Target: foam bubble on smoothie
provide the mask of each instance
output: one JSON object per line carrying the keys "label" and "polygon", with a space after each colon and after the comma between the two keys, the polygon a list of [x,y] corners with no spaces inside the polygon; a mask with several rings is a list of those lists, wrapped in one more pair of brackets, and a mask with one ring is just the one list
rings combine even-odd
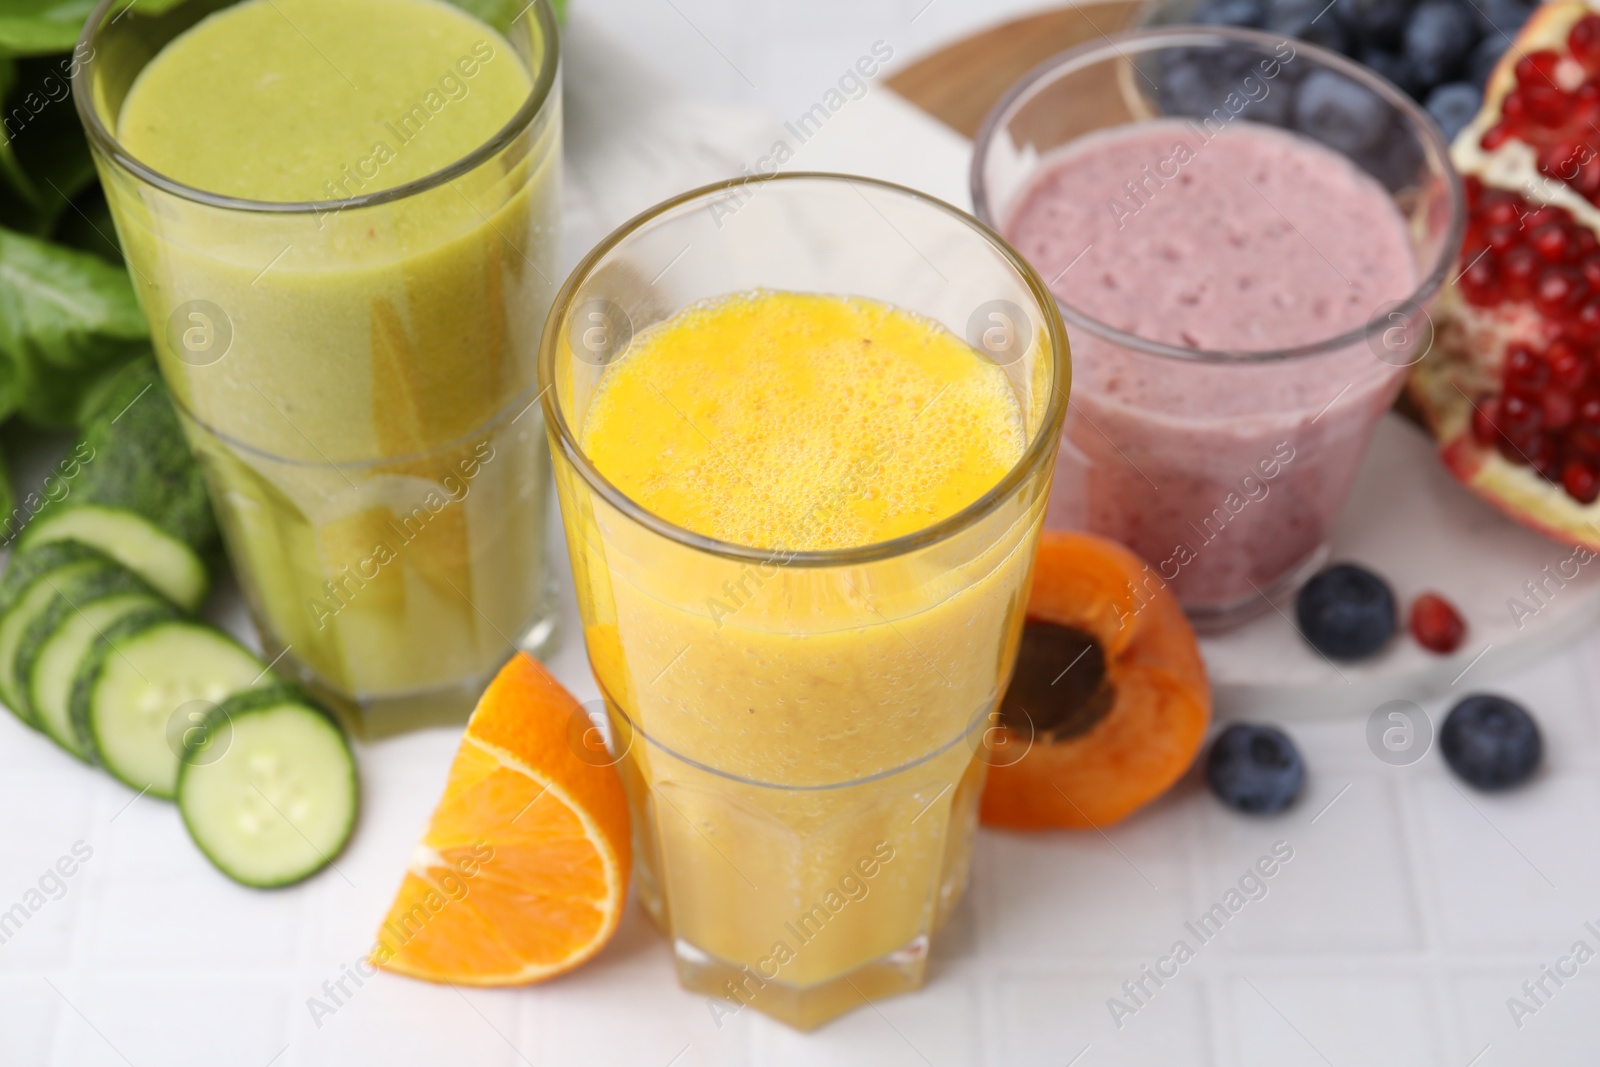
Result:
{"label": "foam bubble on smoothie", "polygon": [[638,336],[603,379],[586,414],[581,442],[598,469],[626,495],[668,521],[719,540],[760,548],[831,549],[879,542],[926,527],[966,507],[998,482],[1021,456],[1025,437],[1018,403],[1003,371],[939,325],[888,305],[856,298],[762,290],[695,305]]}

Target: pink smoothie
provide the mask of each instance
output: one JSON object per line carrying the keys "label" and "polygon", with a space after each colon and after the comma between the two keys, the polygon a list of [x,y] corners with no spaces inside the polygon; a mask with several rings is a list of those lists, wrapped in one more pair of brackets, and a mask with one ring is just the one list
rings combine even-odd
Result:
{"label": "pink smoothie", "polygon": [[[1294,359],[1248,360],[1242,354],[1317,343],[1361,327],[1415,290],[1419,278],[1405,222],[1383,187],[1340,155],[1294,133],[1244,122],[1215,133],[1174,120],[1153,120],[1091,134],[1046,158],[1003,220],[1003,230],[1068,308],[1074,372],[1072,402],[1051,502],[1050,524],[1092,530],[1130,545],[1151,563],[1153,581],[1169,583],[1197,620],[1231,621],[1320,557],[1356,472],[1373,424],[1392,401],[1404,369],[1380,360],[1367,342]],[[1104,327],[1196,352],[1195,359],[1141,352],[1105,334]]]}

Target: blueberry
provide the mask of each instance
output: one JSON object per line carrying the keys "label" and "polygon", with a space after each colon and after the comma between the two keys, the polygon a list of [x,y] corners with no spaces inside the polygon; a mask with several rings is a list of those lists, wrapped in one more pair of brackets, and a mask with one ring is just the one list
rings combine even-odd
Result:
{"label": "blueberry", "polygon": [[1299,87],[1295,105],[1295,124],[1304,133],[1336,150],[1352,156],[1358,155],[1377,144],[1389,129],[1392,109],[1389,104],[1370,90],[1343,75],[1327,69],[1318,69],[1307,75]]}
{"label": "blueberry", "polygon": [[1498,38],[1502,51],[1532,14],[1532,8],[1517,0],[1474,0],[1471,8],[1484,36]]}
{"label": "blueberry", "polygon": [[1325,0],[1293,0],[1290,2],[1277,4],[1270,8],[1266,19],[1265,28],[1270,31],[1292,37],[1349,55],[1354,45],[1354,38],[1329,8]]}
{"label": "blueberry", "polygon": [[1291,127],[1293,122],[1293,86],[1283,81],[1266,82],[1266,95],[1249,101],[1240,116],[1247,121],[1265,123],[1282,127]]}
{"label": "blueberry", "polygon": [[1388,48],[1398,45],[1405,25],[1416,0],[1334,0],[1334,14],[1364,45]]}
{"label": "blueberry", "polygon": [[1382,48],[1372,47],[1364,50],[1360,55],[1361,62],[1380,76],[1386,79],[1408,94],[1414,96],[1420,87],[1415,77],[1415,73],[1410,64],[1400,55]]}
{"label": "blueberry", "polygon": [[1452,0],[1422,0],[1405,29],[1403,53],[1415,70],[1418,79],[1426,89],[1451,80],[1464,69],[1471,50],[1482,35],[1476,18],[1471,9]]}
{"label": "blueberry", "polygon": [[1356,158],[1356,162],[1391,192],[1397,193],[1403,189],[1421,187],[1429,178],[1425,155],[1420,141],[1408,125],[1396,122],[1395,127],[1381,139],[1376,147]]}
{"label": "blueberry", "polygon": [[1256,82],[1263,81],[1255,67],[1261,57],[1254,49],[1223,46],[1215,49],[1166,49],[1159,54],[1162,77],[1159,94],[1163,113],[1203,117],[1222,107],[1229,93],[1242,93],[1245,77],[1253,75]]}
{"label": "blueberry", "polygon": [[1440,733],[1440,748],[1447,764],[1463,780],[1477,789],[1490,791],[1506,789],[1520,784],[1529,778],[1542,759],[1543,743],[1538,727],[1525,709],[1509,699],[1487,694],[1472,694],[1458,702],[1448,714]]}
{"label": "blueberry", "polygon": [[1480,89],[1484,89],[1495,66],[1508,46],[1505,40],[1496,34],[1488,34],[1480,41],[1469,58],[1467,66],[1467,74],[1469,81]]}
{"label": "blueberry", "polygon": [[1466,82],[1452,82],[1437,87],[1429,95],[1426,102],[1426,110],[1439,126],[1447,141],[1453,140],[1458,132],[1471,122],[1476,115],[1482,103],[1482,95],[1478,88]]}
{"label": "blueberry", "polygon": [[1211,790],[1227,806],[1243,813],[1262,815],[1277,814],[1289,806],[1300,793],[1305,779],[1305,765],[1292,740],[1280,730],[1272,726],[1249,724],[1234,724],[1226,728],[1214,741],[1206,761],[1206,777]]}
{"label": "blueberry", "polygon": [[1194,12],[1192,19],[1194,23],[1233,26],[1260,27],[1264,23],[1267,10],[1264,0],[1205,0]]}
{"label": "blueberry", "polygon": [[1165,114],[1199,116],[1207,114],[1220,102],[1217,86],[1202,63],[1189,59],[1179,59],[1164,64],[1159,91],[1160,107]]}
{"label": "blueberry", "polygon": [[1397,628],[1396,601],[1387,583],[1373,572],[1352,564],[1337,564],[1320,571],[1307,582],[1298,595],[1296,607],[1299,628],[1304,637],[1319,651],[1332,659],[1359,660],[1376,653],[1392,638]]}

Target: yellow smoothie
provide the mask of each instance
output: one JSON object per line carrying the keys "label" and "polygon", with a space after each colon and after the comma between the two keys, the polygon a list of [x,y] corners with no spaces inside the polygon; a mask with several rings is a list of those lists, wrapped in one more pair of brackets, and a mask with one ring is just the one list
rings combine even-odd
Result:
{"label": "yellow smoothie", "polygon": [[581,425],[582,448],[602,476],[651,513],[694,533],[767,552],[754,562],[662,548],[662,541],[599,513],[568,525],[592,661],[610,708],[634,809],[643,903],[677,942],[680,959],[705,958],[702,986],[805,1027],[903,984],[920,967],[930,931],[961,894],[983,772],[978,742],[1014,654],[1040,506],[1001,509],[949,541],[826,571],[792,561],[792,552],[865,547],[917,532],[974,504],[1017,464],[1025,446],[1024,420],[1007,373],[935,323],[871,300],[764,290],[701,303],[640,334],[598,382]]}
{"label": "yellow smoothie", "polygon": [[[472,694],[539,612],[547,456],[537,412],[521,417],[533,395],[538,330],[551,299],[558,247],[559,98],[554,89],[530,124],[511,126],[557,53],[533,23],[517,47],[493,28],[440,0],[248,0],[207,17],[169,42],[135,79],[114,119],[121,146],[150,170],[205,194],[276,204],[322,202],[320,208],[282,213],[208,205],[160,190],[101,159],[108,194],[168,381],[187,414],[237,569],[266,640],[331,694],[361,707],[442,699],[469,711]],[[503,146],[463,174],[381,203],[348,202],[425,179],[503,134]]]}

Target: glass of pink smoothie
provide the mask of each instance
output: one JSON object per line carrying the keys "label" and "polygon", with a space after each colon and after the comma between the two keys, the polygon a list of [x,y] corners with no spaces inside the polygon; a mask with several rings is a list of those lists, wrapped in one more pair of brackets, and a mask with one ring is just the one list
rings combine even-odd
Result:
{"label": "glass of pink smoothie", "polygon": [[1463,226],[1462,192],[1441,136],[1408,97],[1367,70],[1321,48],[1249,30],[1176,26],[1122,34],[1064,53],[1032,71],[992,110],[978,136],[971,176],[975,213],[1005,236],[1037,269],[1058,298],[1072,338],[1075,380],[1046,524],[1088,530],[1118,540],[1146,558],[1145,587],[1171,586],[1198,627],[1222,630],[1263,611],[1324,561],[1331,524],[1344,505],[1376,420],[1392,404],[1406,371],[1431,345],[1429,308],[1454,260]]}

